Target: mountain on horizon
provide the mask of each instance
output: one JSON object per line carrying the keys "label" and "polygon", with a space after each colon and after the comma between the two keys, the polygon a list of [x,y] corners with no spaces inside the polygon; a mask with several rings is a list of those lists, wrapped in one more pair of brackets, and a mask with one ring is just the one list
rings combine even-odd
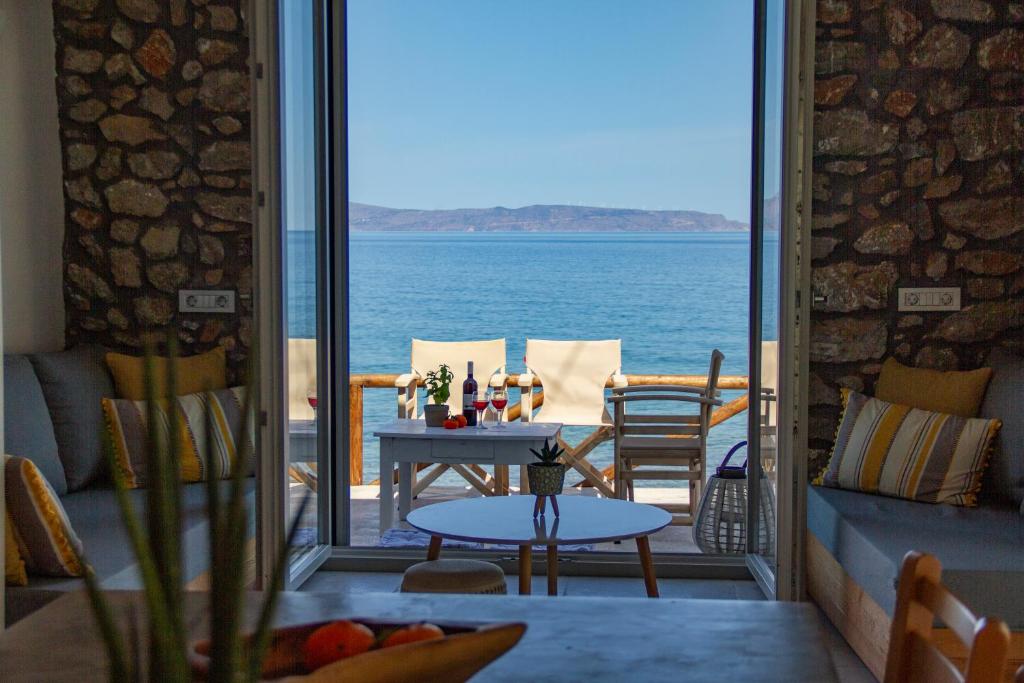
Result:
{"label": "mountain on horizon", "polygon": [[438,232],[744,232],[749,230],[748,224],[728,219],[720,214],[712,214],[695,211],[624,209],[561,205],[534,205],[511,209],[503,207],[468,209],[423,210],[417,209],[397,209],[352,202],[349,205],[349,222],[351,230],[362,232],[398,232],[409,231]]}

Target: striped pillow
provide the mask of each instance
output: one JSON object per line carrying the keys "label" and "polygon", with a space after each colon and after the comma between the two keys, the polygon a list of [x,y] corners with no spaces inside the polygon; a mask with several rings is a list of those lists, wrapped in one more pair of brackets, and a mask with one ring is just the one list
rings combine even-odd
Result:
{"label": "striped pillow", "polygon": [[7,511],[12,523],[14,539],[21,557],[30,573],[51,576],[83,576],[83,570],[78,558],[82,551],[82,545],[72,528],[61,503],[53,489],[33,462],[25,458],[5,454],[4,483]]}
{"label": "striped pillow", "polygon": [[5,537],[4,541],[5,563],[5,585],[22,586],[27,585],[27,577],[25,563],[21,556],[16,539],[12,520],[9,513],[5,513]]}
{"label": "striped pillow", "polygon": [[918,409],[865,396],[849,389],[843,389],[845,409],[829,464],[814,482],[818,485],[879,494],[924,502],[974,507],[994,438],[1001,425],[998,419],[967,418]]}
{"label": "striped pillow", "polygon": [[[221,477],[230,478],[238,452],[234,438],[241,428],[245,391],[244,386],[204,393],[197,393],[175,397],[175,408],[178,414],[180,457],[179,467],[182,481],[193,482],[205,480],[210,469],[209,457],[214,457]],[[104,416],[118,466],[128,488],[143,488],[148,484],[147,467],[147,414],[145,401],[103,398],[102,402]],[[161,438],[165,441],[171,424],[165,402],[161,402],[156,410]],[[250,458],[253,452],[254,426],[250,419],[245,452]],[[211,443],[206,443],[206,417],[208,406],[211,417]]]}

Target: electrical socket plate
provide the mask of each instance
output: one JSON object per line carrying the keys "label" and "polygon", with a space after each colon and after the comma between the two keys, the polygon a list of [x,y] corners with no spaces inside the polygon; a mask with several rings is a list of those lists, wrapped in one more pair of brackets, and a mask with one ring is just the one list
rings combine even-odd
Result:
{"label": "electrical socket plate", "polygon": [[227,314],[235,312],[235,292],[231,290],[205,290],[183,289],[178,291],[179,297],[179,311],[189,313],[222,313]]}
{"label": "electrical socket plate", "polygon": [[957,287],[950,288],[898,288],[898,310],[910,312],[945,311],[959,311],[961,307],[961,290]]}

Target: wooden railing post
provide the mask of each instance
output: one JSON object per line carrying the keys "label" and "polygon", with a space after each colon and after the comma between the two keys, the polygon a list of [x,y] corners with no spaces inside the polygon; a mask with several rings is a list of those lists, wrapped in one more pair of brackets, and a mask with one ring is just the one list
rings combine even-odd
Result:
{"label": "wooden railing post", "polygon": [[351,383],[349,388],[349,485],[361,485],[363,481],[363,431],[364,389],[362,385]]}

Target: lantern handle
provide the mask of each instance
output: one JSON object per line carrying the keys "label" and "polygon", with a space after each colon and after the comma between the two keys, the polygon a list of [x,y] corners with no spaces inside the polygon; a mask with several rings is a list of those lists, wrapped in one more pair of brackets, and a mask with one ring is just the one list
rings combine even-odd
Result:
{"label": "lantern handle", "polygon": [[[737,443],[730,449],[720,465],[723,468],[727,466],[730,459],[735,452],[741,448],[747,446],[747,441],[745,440]],[[746,462],[745,460],[743,467],[746,468]]]}

